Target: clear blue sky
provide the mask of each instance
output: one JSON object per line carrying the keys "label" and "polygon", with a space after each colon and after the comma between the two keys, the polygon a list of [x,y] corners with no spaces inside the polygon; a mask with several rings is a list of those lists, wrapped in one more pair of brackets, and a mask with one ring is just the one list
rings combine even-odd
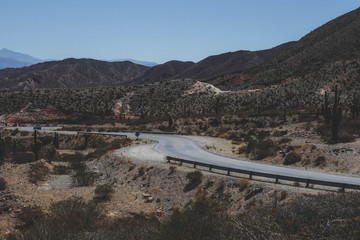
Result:
{"label": "clear blue sky", "polygon": [[184,0],[178,1],[164,0],[12,0],[0,0],[0,49],[5,48],[29,54],[35,57],[43,59],[61,59],[69,57],[86,57],[100,59],[110,59],[131,58],[161,63],[172,59],[198,61],[210,55],[239,50],[257,50],[269,48],[289,41],[296,40],[323,24],[345,13],[355,9],[360,5],[358,0]]}

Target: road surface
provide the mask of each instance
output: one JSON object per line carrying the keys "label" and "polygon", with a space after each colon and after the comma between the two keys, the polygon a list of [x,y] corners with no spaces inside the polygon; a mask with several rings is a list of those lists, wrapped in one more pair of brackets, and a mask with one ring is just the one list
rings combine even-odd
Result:
{"label": "road surface", "polygon": [[[139,137],[144,139],[148,139],[158,141],[158,143],[155,149],[168,156],[204,163],[220,166],[258,172],[301,178],[349,184],[353,184],[360,185],[360,178],[348,176],[304,170],[296,169],[288,167],[283,167],[253,162],[244,159],[242,160],[216,155],[206,151],[199,146],[192,140],[189,138],[176,135],[146,134],[142,132]],[[136,138],[135,133],[117,133],[113,132],[114,135],[118,134],[125,135],[132,138]],[[67,131],[66,134],[77,133]],[[47,131],[54,131],[52,128]],[[22,129],[26,131],[31,129]],[[109,135],[109,132],[105,133]]]}

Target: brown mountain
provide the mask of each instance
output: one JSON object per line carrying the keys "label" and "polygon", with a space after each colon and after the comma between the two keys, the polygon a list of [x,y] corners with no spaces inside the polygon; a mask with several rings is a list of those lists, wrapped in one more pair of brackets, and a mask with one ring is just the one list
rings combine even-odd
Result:
{"label": "brown mountain", "polygon": [[236,72],[253,67],[264,62],[268,59],[285,50],[294,44],[293,42],[289,42],[270,49],[258,51],[242,51],[230,52],[218,55],[211,56],[204,59],[193,65],[184,71],[175,76],[174,78],[190,78],[198,80],[206,80],[212,78],[222,76],[231,73]]}
{"label": "brown mountain", "polygon": [[279,53],[293,45],[293,42],[289,42],[268,50],[256,51],[242,51],[230,52],[218,55],[208,57],[196,63],[191,62],[171,61],[153,67],[146,71],[144,75],[131,82],[132,85],[139,84],[150,83],[162,81],[164,80],[188,78],[204,81],[231,73],[236,72],[253,67],[263,62]]}
{"label": "brown mountain", "polygon": [[113,86],[122,85],[124,82],[131,81],[145,73],[150,68],[148,67],[132,63],[127,61],[123,62],[108,62],[89,59],[76,59],[71,58],[60,61],[56,61],[41,63],[27,67],[10,69],[6,69],[0,70],[0,89],[17,90],[41,88],[79,88]]}
{"label": "brown mountain", "polygon": [[133,81],[130,82],[131,85],[157,82],[171,78],[174,78],[174,76],[180,73],[194,65],[195,63],[188,61],[190,62],[174,61],[170,61],[156,66],[155,66],[149,69],[141,76]]}
{"label": "brown mountain", "polygon": [[[322,71],[324,74],[316,74],[321,78],[325,76],[330,77],[327,73],[333,71],[334,73],[333,77],[334,79],[349,71],[342,70],[336,71],[333,68],[342,64],[345,69],[349,64],[344,61],[353,61],[360,58],[360,9],[356,9],[331,21],[316,29],[270,60],[253,68],[241,72],[212,79],[208,81],[220,87],[235,88],[245,89],[246,88],[257,88],[274,84],[291,81],[298,78],[306,78],[306,76]],[[313,79],[318,81],[323,79]]]}

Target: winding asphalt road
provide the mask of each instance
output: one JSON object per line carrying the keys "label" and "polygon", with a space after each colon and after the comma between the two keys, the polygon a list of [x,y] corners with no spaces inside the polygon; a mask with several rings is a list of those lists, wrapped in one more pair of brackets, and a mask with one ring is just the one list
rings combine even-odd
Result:
{"label": "winding asphalt road", "polygon": [[[354,177],[304,170],[276,166],[252,162],[245,160],[234,159],[213,154],[204,150],[189,138],[176,135],[148,134],[141,133],[140,138],[158,141],[156,148],[159,152],[163,153],[168,156],[204,163],[211,164],[224,167],[240,169],[257,172],[267,173],[271,174],[315,180],[335,182],[339,183],[360,185],[360,177]],[[132,138],[136,137],[134,133],[121,133],[111,132],[113,133],[106,132],[106,134],[121,135],[126,135]],[[59,130],[60,133],[72,134],[76,134],[76,132],[64,131]],[[45,129],[48,131],[53,131],[56,129]],[[21,128],[25,131],[30,129]]]}
{"label": "winding asphalt road", "polygon": [[[266,173],[309,179],[342,183],[353,184],[360,185],[360,177],[352,177],[304,170],[295,169],[286,167],[282,167],[264,164],[242,160],[234,159],[213,154],[204,150],[193,141],[190,139],[185,137],[174,135],[143,134],[141,133],[140,138],[155,140],[159,142],[156,148],[159,151],[169,156],[190,160],[198,162],[216,165],[226,167]],[[124,133],[131,137],[135,137],[135,134]]]}

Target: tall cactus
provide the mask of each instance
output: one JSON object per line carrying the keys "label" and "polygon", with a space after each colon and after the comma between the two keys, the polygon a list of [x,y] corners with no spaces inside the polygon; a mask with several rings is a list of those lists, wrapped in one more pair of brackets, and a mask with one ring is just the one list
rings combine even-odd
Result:
{"label": "tall cactus", "polygon": [[351,99],[350,108],[351,114],[353,119],[355,119],[359,117],[360,112],[360,108],[359,99],[355,92],[354,91],[353,98]]}
{"label": "tall cactus", "polygon": [[173,127],[173,118],[171,114],[172,113],[168,113],[168,127],[169,129]]}
{"label": "tall cactus", "polygon": [[331,109],[329,105],[328,96],[327,90],[326,92],[325,90],[324,102],[322,110],[323,114],[323,115],[325,119],[326,124],[329,124],[331,120]]}
{"label": "tall cactus", "polygon": [[90,135],[88,134],[84,134],[84,145],[83,149],[86,149],[87,148]]}
{"label": "tall cactus", "polygon": [[14,157],[16,153],[17,141],[15,138],[13,141],[13,157]]}
{"label": "tall cactus", "polygon": [[338,132],[341,119],[342,115],[342,110],[340,106],[340,102],[339,97],[340,99],[338,92],[338,87],[339,86],[335,85],[335,94],[333,107],[332,112],[332,140],[334,143],[338,142]]}
{"label": "tall cactus", "polygon": [[0,164],[4,162],[5,154],[5,149],[6,145],[5,144],[5,140],[2,136],[2,132],[0,132]]}
{"label": "tall cactus", "polygon": [[53,141],[53,145],[55,148],[56,149],[60,148],[59,147],[58,134],[59,133],[55,132]]}
{"label": "tall cactus", "polygon": [[37,141],[37,130],[35,130],[34,133],[34,143],[31,144],[31,147],[33,152],[35,156],[35,160],[36,162],[39,158],[39,151],[41,147],[41,143],[38,139]]}

